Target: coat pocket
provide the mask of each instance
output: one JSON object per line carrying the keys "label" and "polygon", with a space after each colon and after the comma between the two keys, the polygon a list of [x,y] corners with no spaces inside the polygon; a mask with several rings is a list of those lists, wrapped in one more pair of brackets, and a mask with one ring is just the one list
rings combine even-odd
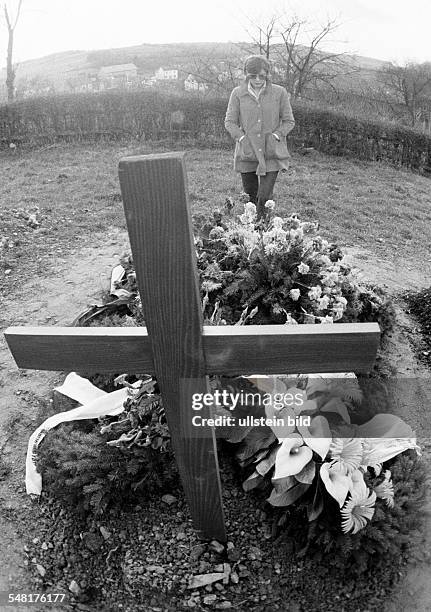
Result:
{"label": "coat pocket", "polygon": [[250,141],[247,135],[241,140],[242,141],[237,143],[236,158],[240,161],[257,161],[256,156]]}
{"label": "coat pocket", "polygon": [[286,139],[283,137],[279,140],[271,133],[265,135],[265,158],[269,160],[275,159],[282,160],[290,158],[290,155],[287,148]]}

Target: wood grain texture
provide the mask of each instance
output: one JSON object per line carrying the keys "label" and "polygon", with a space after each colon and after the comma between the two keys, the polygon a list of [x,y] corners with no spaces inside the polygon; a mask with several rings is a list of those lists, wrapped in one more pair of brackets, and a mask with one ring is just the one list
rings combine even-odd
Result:
{"label": "wood grain texture", "polygon": [[124,158],[119,165],[120,183],[137,280],[140,290],[156,376],[159,384],[171,434],[173,447],[192,517],[199,536],[205,539],[213,538],[226,541],[216,445],[214,430],[210,439],[196,439],[193,434],[190,416],[191,404],[180,396],[180,382],[193,378],[194,384],[189,393],[205,393],[208,389],[202,337],[202,318],[196,260],[187,195],[186,177],[183,154],[165,154]]}
{"label": "wood grain texture", "polygon": [[[207,374],[219,374],[232,375],[252,372],[262,374],[330,372],[368,372],[373,365],[380,339],[380,329],[377,323],[358,324],[310,325],[290,326],[280,325],[258,326],[204,326],[203,331],[203,347]],[[15,327],[5,331],[6,340],[19,368],[26,368],[67,371],[90,371],[104,373],[133,372],[152,375],[156,373],[153,357],[153,351],[146,328],[37,328]]]}

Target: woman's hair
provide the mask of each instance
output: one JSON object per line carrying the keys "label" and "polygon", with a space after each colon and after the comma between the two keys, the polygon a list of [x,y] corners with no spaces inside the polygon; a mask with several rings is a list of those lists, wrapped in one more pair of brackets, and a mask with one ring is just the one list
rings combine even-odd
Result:
{"label": "woman's hair", "polygon": [[244,74],[251,73],[251,74],[258,73],[262,70],[265,70],[268,74],[270,71],[270,62],[264,56],[260,55],[251,55],[246,58],[244,65]]}

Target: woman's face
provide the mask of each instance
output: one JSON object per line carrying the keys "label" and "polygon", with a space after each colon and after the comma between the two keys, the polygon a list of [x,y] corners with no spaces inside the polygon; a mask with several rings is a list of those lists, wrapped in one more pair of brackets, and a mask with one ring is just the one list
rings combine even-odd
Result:
{"label": "woman's face", "polygon": [[247,81],[250,82],[251,86],[256,89],[260,89],[261,88],[265,85],[268,75],[267,71],[263,70],[262,70],[258,73],[247,73],[246,76]]}

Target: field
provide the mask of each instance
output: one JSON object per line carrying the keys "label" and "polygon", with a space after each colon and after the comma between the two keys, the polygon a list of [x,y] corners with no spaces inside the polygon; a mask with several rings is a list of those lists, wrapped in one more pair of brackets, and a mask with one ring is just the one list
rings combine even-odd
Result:
{"label": "field", "polygon": [[[88,305],[100,301],[101,292],[107,289],[109,274],[128,244],[117,174],[118,162],[122,156],[167,151],[163,146],[124,144],[54,146],[35,151],[0,153],[0,171],[3,179],[0,188],[0,258],[1,330],[10,325],[67,325]],[[306,156],[293,153],[291,170],[280,176],[274,196],[280,213],[296,212],[302,219],[319,219],[322,236],[346,248],[349,260],[358,267],[363,278],[386,286],[397,302],[400,291],[431,285],[431,200],[430,179],[385,165],[325,156],[315,151]],[[59,374],[17,371],[2,339],[0,343],[0,380],[3,386],[0,416],[0,476],[2,545],[8,561],[0,571],[0,591],[31,584],[33,589],[41,585],[34,558],[42,565],[53,547],[57,555],[58,518],[49,505],[32,505],[26,497],[23,482],[25,450],[29,434],[53,408],[48,401],[52,387],[63,378]],[[381,610],[386,586],[369,585],[369,591],[360,592],[350,583],[339,597],[328,584],[321,598],[313,592],[313,585],[294,573],[292,564],[284,584],[278,580],[274,600],[263,585],[251,596],[261,598],[262,607],[253,607],[255,599],[245,596],[247,609],[272,610],[277,600],[280,610],[320,610],[318,601],[325,601],[329,610]],[[237,201],[241,191],[239,177],[232,171],[232,151],[190,150],[185,153],[192,213],[209,213],[223,206],[227,196]],[[386,612],[423,609],[409,591],[419,584],[425,587],[422,603],[430,596],[428,579],[431,545],[429,538],[416,555],[418,566],[406,572],[392,600],[386,602]],[[180,499],[173,535],[169,532],[171,511],[164,507],[155,521],[163,521],[162,535],[169,548],[177,534],[185,532],[185,541],[197,545],[187,520],[186,504]],[[416,362],[406,334],[392,351],[409,376],[429,376],[429,372]],[[246,512],[250,503],[241,491],[239,504],[235,498],[234,487],[223,471],[227,492],[233,499],[226,499],[228,517],[234,527],[238,505]],[[133,513],[123,522],[121,518],[111,537],[123,542],[126,532],[140,538],[145,526],[133,531],[138,515]],[[136,553],[131,547],[134,563],[116,566],[114,550],[111,566],[106,560],[108,578],[117,589],[116,575],[120,569],[136,580]],[[265,538],[260,545],[265,557],[262,566],[255,565],[255,574],[270,572],[283,560],[276,554],[273,558],[270,545]],[[259,541],[250,522],[235,533],[236,540],[255,547]],[[66,533],[79,541],[79,530],[65,522]],[[151,507],[156,515],[157,507],[149,506],[145,520],[152,529]],[[287,590],[292,592],[287,609],[282,602]],[[156,600],[150,609],[161,610],[165,602]],[[407,330],[413,329],[411,320],[402,319]],[[257,530],[265,530],[264,518],[258,521]],[[123,593],[115,591],[116,602]]]}

